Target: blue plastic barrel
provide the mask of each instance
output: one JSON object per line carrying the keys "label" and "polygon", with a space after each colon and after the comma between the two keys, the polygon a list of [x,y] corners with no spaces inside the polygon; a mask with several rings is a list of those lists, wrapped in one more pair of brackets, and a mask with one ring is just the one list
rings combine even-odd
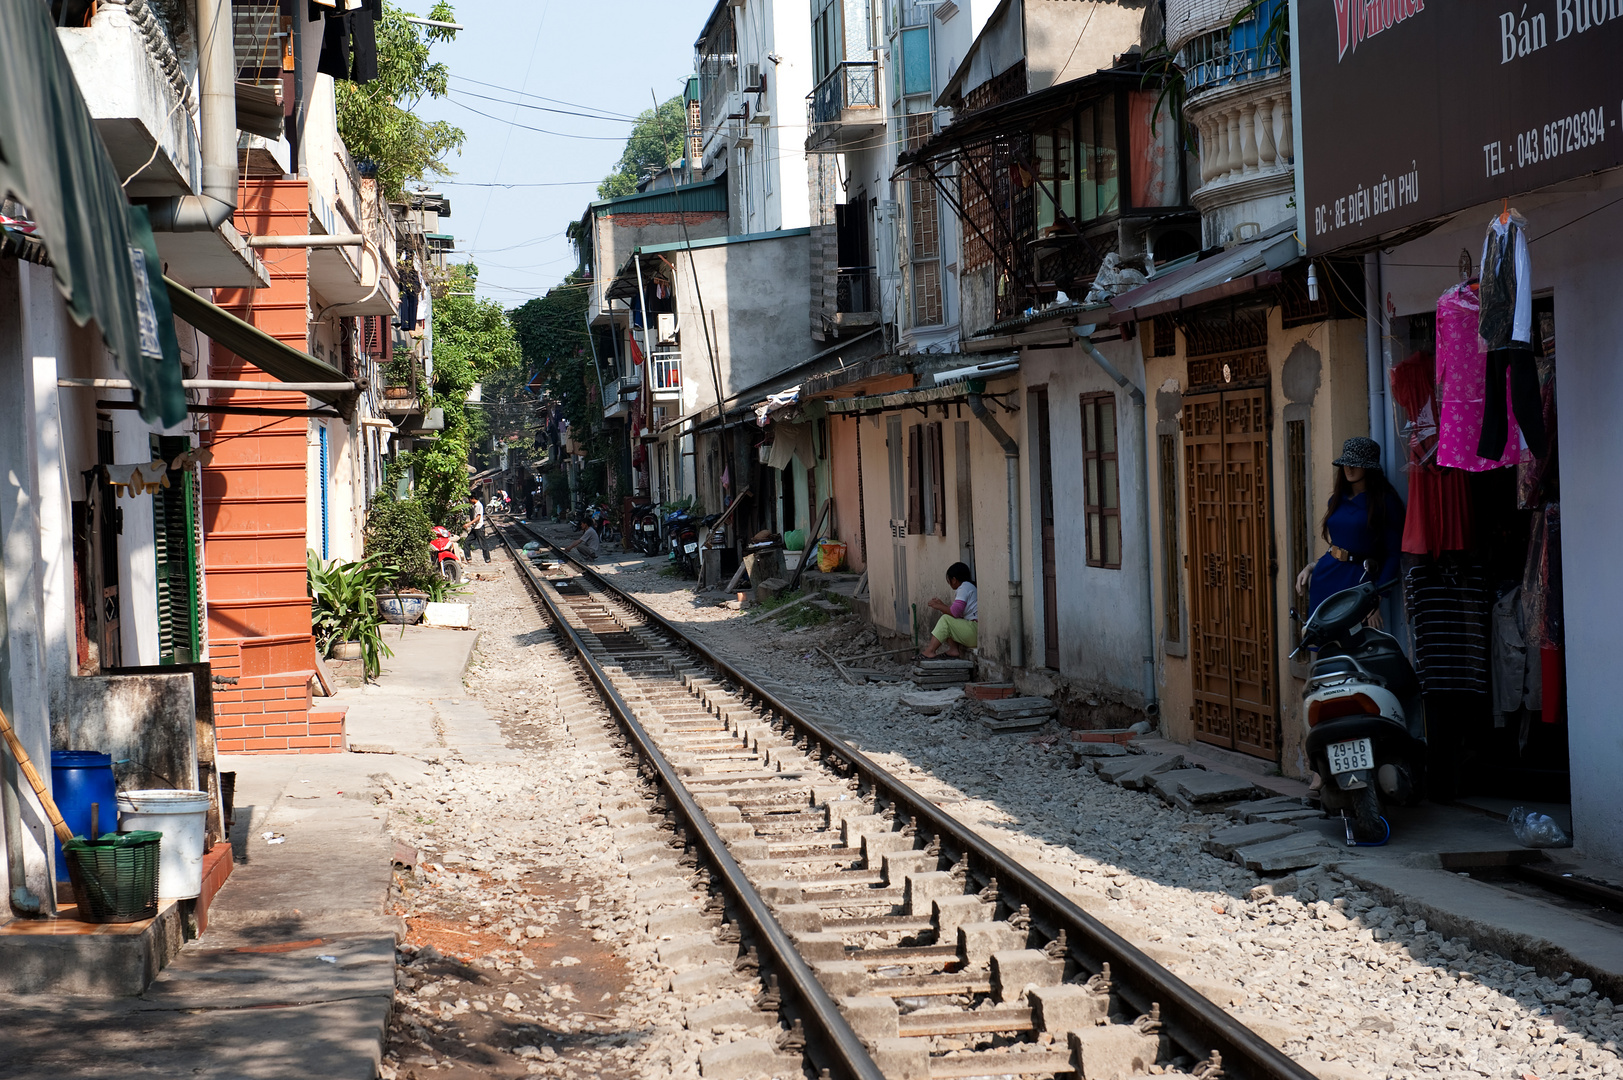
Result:
{"label": "blue plastic barrel", "polygon": [[[89,836],[91,827],[91,805],[97,804],[97,828],[104,833],[116,831],[118,815],[116,784],[110,754],[91,751],[53,751],[51,755],[52,787],[53,798],[65,822],[76,836]],[[69,874],[59,838],[55,844],[57,881],[67,881]]]}

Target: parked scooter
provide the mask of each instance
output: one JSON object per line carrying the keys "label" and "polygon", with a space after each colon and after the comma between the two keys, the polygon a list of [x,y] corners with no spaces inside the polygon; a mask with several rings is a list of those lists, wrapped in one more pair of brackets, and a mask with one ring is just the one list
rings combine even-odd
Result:
{"label": "parked scooter", "polygon": [[1326,598],[1309,617],[1293,657],[1318,649],[1303,695],[1303,718],[1309,763],[1322,779],[1321,801],[1326,810],[1353,813],[1347,824],[1349,842],[1378,845],[1389,836],[1390,826],[1381,813],[1382,801],[1412,806],[1423,798],[1426,743],[1424,708],[1418,677],[1394,636],[1363,624],[1378,607],[1381,594],[1393,586],[1366,582]]}
{"label": "parked scooter", "polygon": [[652,506],[640,508],[633,521],[633,526],[636,530],[635,536],[637,548],[647,556],[658,556],[662,550],[659,516]]}
{"label": "parked scooter", "polygon": [[435,526],[432,530],[430,545],[437,570],[446,581],[452,584],[460,584],[463,576],[464,555],[461,548],[450,531],[441,526]]}

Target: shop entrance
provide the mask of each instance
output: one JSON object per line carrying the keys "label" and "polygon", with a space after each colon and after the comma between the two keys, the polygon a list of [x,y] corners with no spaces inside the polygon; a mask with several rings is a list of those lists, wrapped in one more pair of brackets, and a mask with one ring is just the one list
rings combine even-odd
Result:
{"label": "shop entrance", "polygon": [[1402,563],[1404,612],[1425,700],[1428,743],[1427,795],[1437,802],[1462,801],[1502,814],[1515,802],[1562,803],[1570,798],[1560,548],[1560,502],[1555,384],[1560,340],[1553,299],[1541,296],[1532,300],[1535,383],[1491,411],[1504,413],[1503,449],[1485,458],[1483,373],[1493,369],[1476,335],[1478,300],[1474,281],[1445,290],[1435,316],[1429,312],[1394,319],[1394,341],[1406,341],[1410,352],[1391,372],[1392,398],[1407,460],[1408,497]]}
{"label": "shop entrance", "polygon": [[1270,525],[1268,390],[1264,387],[1185,396],[1182,401],[1190,548],[1189,581],[1194,732],[1200,741],[1278,762],[1279,754]]}

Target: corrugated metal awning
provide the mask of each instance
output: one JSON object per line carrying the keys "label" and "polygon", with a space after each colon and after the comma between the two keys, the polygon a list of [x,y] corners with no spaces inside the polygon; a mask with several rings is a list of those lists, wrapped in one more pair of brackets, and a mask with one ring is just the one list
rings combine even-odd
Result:
{"label": "corrugated metal awning", "polygon": [[285,343],[165,277],[171,307],[176,315],[234,354],[280,381],[294,383],[348,383],[349,390],[310,390],[307,395],[330,404],[335,404],[354,391],[354,382],[341,371]]}

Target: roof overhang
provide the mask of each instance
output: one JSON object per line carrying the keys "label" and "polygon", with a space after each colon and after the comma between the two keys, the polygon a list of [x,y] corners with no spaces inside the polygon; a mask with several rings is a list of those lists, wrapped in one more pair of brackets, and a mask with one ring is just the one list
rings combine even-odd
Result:
{"label": "roof overhang", "polygon": [[995,105],[962,114],[920,146],[897,156],[898,171],[939,158],[952,156],[967,148],[1029,127],[1040,122],[1066,114],[1084,103],[1104,97],[1120,89],[1135,89],[1144,85],[1146,72],[1137,65],[1103,70]]}
{"label": "roof overhang", "polygon": [[283,342],[169,279],[164,278],[173,313],[226,349],[281,382],[300,383],[349,383],[350,390],[307,391],[308,395],[329,404],[338,404],[355,391],[355,383],[341,371]]}
{"label": "roof overhang", "polygon": [[1111,300],[1110,322],[1118,324],[1168,314],[1279,284],[1282,270],[1302,257],[1302,248],[1296,237],[1294,219],[1284,220],[1257,237],[1207,258],[1181,266]]}

